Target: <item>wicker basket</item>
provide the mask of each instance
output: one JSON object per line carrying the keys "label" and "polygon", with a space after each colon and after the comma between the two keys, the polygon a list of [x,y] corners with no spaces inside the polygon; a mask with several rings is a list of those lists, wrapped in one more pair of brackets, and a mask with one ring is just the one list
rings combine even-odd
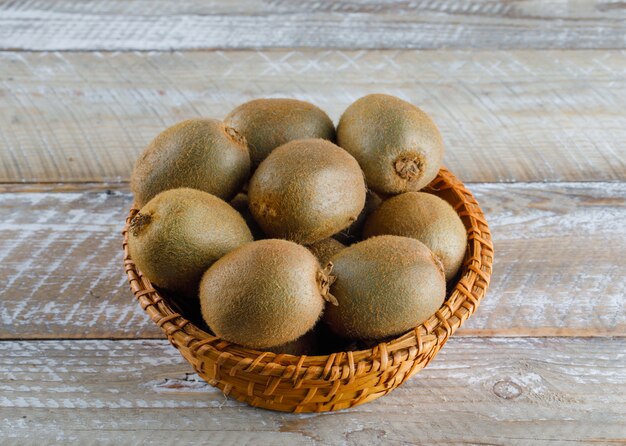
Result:
{"label": "wicker basket", "polygon": [[324,356],[296,356],[251,350],[231,343],[211,335],[183,317],[167,299],[156,291],[148,280],[136,268],[127,250],[127,224],[138,210],[132,209],[123,232],[124,238],[125,269],[131,289],[141,306],[164,332],[169,340],[208,383],[219,388],[226,394],[257,407],[287,412],[315,412],[339,410],[371,401],[388,393],[427,365],[455,331],[477,308],[487,289],[492,269],[493,249],[489,228],[480,207],[472,195],[454,175],[442,168],[436,179],[429,186],[427,190],[450,202],[461,217],[468,231],[468,248],[458,281],[442,306],[432,317],[411,331],[389,342],[383,342],[370,349],[358,351],[339,352]]}

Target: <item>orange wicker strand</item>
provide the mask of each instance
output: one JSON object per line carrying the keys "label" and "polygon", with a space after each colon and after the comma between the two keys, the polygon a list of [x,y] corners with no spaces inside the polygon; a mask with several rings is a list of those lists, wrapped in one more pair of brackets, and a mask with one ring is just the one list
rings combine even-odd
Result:
{"label": "orange wicker strand", "polygon": [[206,381],[236,399],[258,407],[287,412],[316,412],[340,410],[371,401],[388,393],[426,366],[454,333],[473,313],[486,293],[491,275],[494,252],[488,225],[476,199],[453,174],[443,168],[426,190],[450,202],[461,218],[468,231],[468,249],[457,283],[440,309],[424,323],[407,333],[389,342],[383,342],[368,350],[335,353],[323,356],[297,356],[256,351],[227,342],[204,331],[183,317],[168,300],[160,295],[135,267],[127,248],[128,225],[137,210],[131,210],[123,232],[124,264],[130,287],[140,305],[164,332],[171,343]]}

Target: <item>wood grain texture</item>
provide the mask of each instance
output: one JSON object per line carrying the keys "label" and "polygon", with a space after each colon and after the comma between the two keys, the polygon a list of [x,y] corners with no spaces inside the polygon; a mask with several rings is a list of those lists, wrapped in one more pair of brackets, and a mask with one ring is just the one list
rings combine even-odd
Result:
{"label": "wood grain texture", "polygon": [[[491,286],[478,311],[458,332],[462,335],[548,336],[626,336],[626,259],[623,255],[626,249],[626,183],[538,183],[534,184],[473,184],[471,189],[483,207],[492,231],[496,255]],[[0,293],[3,301],[0,307],[0,338],[107,338],[162,337],[161,333],[134,301],[126,283],[121,260],[121,229],[132,198],[127,192],[95,190],[79,192],[17,192],[0,194]]]}
{"label": "wood grain texture", "polygon": [[161,331],[149,321],[134,300],[122,271],[121,232],[130,203],[130,194],[111,190],[97,190],[92,192],[60,193],[0,193],[0,293],[3,302],[0,308],[0,336],[44,338],[67,337],[161,337]]}
{"label": "wood grain texture", "polygon": [[626,32],[626,8],[623,2],[606,0],[545,2],[538,0],[506,1],[502,0],[374,1],[312,1],[282,0],[229,2],[223,1],[203,1],[177,2],[173,0],[92,1],[87,3],[74,0],[20,0],[0,3],[0,49],[49,50],[168,50],[176,49],[300,47],[335,48],[418,48],[422,49],[445,48],[499,49],[522,48],[624,48]]}
{"label": "wood grain texture", "polygon": [[131,437],[133,444],[316,444],[370,445],[431,444],[604,444],[626,442],[624,423],[626,415],[626,339],[534,338],[527,339],[469,338],[452,338],[429,366],[392,393],[371,403],[335,413],[302,415],[279,413],[252,408],[227,398],[199,378],[173,347],[164,341],[86,341],[0,342],[0,429],[4,444],[40,444],[46,440],[59,444],[126,444]]}
{"label": "wood grain texture", "polygon": [[116,182],[112,183],[108,182],[70,182],[66,183],[0,183],[0,194],[5,193],[37,193],[42,192],[46,193],[55,192],[86,192],[84,191],[95,192],[99,191],[111,194],[114,192],[128,192],[130,187],[128,182]]}
{"label": "wood grain texture", "polygon": [[158,132],[179,120],[199,116],[222,118],[236,105],[255,97],[294,97],[317,103],[336,121],[344,109],[357,98],[370,92],[385,92],[407,99],[430,113],[440,128],[447,146],[445,164],[466,182],[556,181],[626,181],[626,115],[622,112],[626,99],[626,51],[423,52],[419,51],[291,51],[259,52],[113,53],[0,53],[0,182],[127,181],[137,155]]}

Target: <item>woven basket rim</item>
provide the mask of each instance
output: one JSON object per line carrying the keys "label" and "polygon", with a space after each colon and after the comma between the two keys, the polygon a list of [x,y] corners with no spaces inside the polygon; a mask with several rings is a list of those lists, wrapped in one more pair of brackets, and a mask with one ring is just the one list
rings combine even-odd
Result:
{"label": "woven basket rim", "polygon": [[372,348],[354,351],[337,352],[326,355],[302,356],[261,351],[237,345],[210,334],[195,325],[172,306],[168,299],[160,294],[151,283],[136,267],[129,254],[127,244],[129,223],[138,209],[133,205],[126,220],[126,224],[122,232],[125,269],[131,289],[142,308],[165,333],[172,344],[178,348],[183,346],[199,353],[215,355],[219,364],[228,361],[240,367],[246,366],[251,370],[258,366],[271,367],[273,376],[284,372],[286,368],[295,368],[298,375],[306,372],[309,367],[316,371],[311,376],[324,377],[328,375],[330,367],[346,365],[353,371],[359,362],[379,362],[380,368],[385,368],[385,362],[404,359],[428,350],[434,351],[433,355],[476,309],[485,295],[492,274],[493,248],[490,230],[480,207],[471,192],[447,169],[441,168],[437,177],[424,191],[433,193],[445,199],[445,194],[452,194],[458,201],[453,207],[462,219],[468,234],[468,248],[456,283],[440,308],[431,317],[415,328],[393,339],[379,342]]}

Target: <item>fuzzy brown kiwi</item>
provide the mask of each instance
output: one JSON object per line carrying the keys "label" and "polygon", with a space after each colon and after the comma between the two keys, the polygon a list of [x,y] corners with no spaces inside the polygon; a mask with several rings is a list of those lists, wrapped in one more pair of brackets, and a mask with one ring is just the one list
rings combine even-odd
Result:
{"label": "fuzzy brown kiwi", "polygon": [[314,105],[307,102],[293,99],[275,98],[268,99],[258,99],[247,102],[232,110],[225,119],[225,123],[234,128],[246,138],[249,148],[253,167],[258,166],[262,160],[266,158],[272,150],[290,141],[300,139],[319,138],[335,141],[335,128],[333,123],[326,113]]}
{"label": "fuzzy brown kiwi", "polygon": [[444,200],[432,194],[421,192],[408,192],[390,198],[384,201],[375,212],[370,215],[366,221],[363,234],[364,238],[386,234],[414,238],[425,244],[442,262],[447,281],[455,277],[463,261],[467,244],[467,231],[461,219],[450,204]]}
{"label": "fuzzy brown kiwi", "polygon": [[429,116],[417,107],[396,97],[382,94],[371,94],[357,100],[347,108],[341,117],[337,129],[337,140],[339,145],[355,157],[363,169],[369,187],[376,192],[394,194],[422,189],[434,179],[440,168],[444,152],[443,142],[438,129]]}
{"label": "fuzzy brown kiwi", "polygon": [[239,193],[230,201],[230,205],[242,215],[248,226],[255,240],[259,240],[267,238],[258,224],[254,219],[250,211],[249,207],[249,203],[248,196],[244,193]]}
{"label": "fuzzy brown kiwi", "polygon": [[318,341],[318,337],[315,328],[295,340],[282,345],[268,348],[265,350],[278,354],[288,354],[296,356],[309,355],[313,355],[317,354],[319,348]]}
{"label": "fuzzy brown kiwi", "polygon": [[332,258],[333,274],[336,278],[331,287],[331,293],[338,302],[337,306],[328,305],[324,315],[324,320],[334,332],[346,338],[355,339],[380,339],[401,334],[417,326],[437,311],[445,300],[446,284],[441,263],[424,244],[414,239],[396,236],[385,235],[371,238],[353,245],[341,251]]}
{"label": "fuzzy brown kiwi", "polygon": [[325,299],[329,299],[328,289],[330,281],[328,274],[322,270],[316,258],[303,246],[284,240],[268,239],[246,244],[231,252],[217,261],[205,273],[200,284],[200,304],[203,318],[216,335],[224,339],[247,347],[260,349],[278,346],[294,340],[311,330],[319,318],[325,305]]}
{"label": "fuzzy brown kiwi", "polygon": [[326,265],[330,259],[332,257],[347,246],[338,241],[333,238],[327,238],[306,246],[315,256],[317,258],[321,265]]}
{"label": "fuzzy brown kiwi", "polygon": [[366,199],[364,207],[354,223],[352,223],[349,227],[334,235],[333,238],[345,245],[348,246],[358,241],[362,240],[362,233],[363,227],[367,218],[372,212],[376,210],[382,201],[379,195],[369,189],[366,195]]}
{"label": "fuzzy brown kiwi", "polygon": [[128,239],[128,246],[131,257],[141,272],[154,284],[170,291],[175,295],[180,295],[190,298],[197,298],[198,286],[202,275],[211,264],[227,253],[241,245],[254,240],[241,215],[221,199],[202,191],[186,188],[166,190],[156,196],[140,209],[130,223]]}
{"label": "fuzzy brown kiwi", "polygon": [[204,191],[226,200],[233,198],[247,180],[250,172],[250,159],[245,140],[233,129],[214,119],[190,119],[176,124],[161,132],[148,146],[137,160],[131,178],[131,187],[137,204],[142,206],[160,192],[170,189],[187,187]]}
{"label": "fuzzy brown kiwi", "polygon": [[322,139],[307,139],[290,142],[274,150],[259,166],[250,181],[248,194],[250,209],[254,217],[265,233],[272,237],[288,239],[303,244],[310,244],[331,236],[352,224],[357,218],[364,206],[366,189],[362,172],[356,160],[344,150],[330,142]]}

